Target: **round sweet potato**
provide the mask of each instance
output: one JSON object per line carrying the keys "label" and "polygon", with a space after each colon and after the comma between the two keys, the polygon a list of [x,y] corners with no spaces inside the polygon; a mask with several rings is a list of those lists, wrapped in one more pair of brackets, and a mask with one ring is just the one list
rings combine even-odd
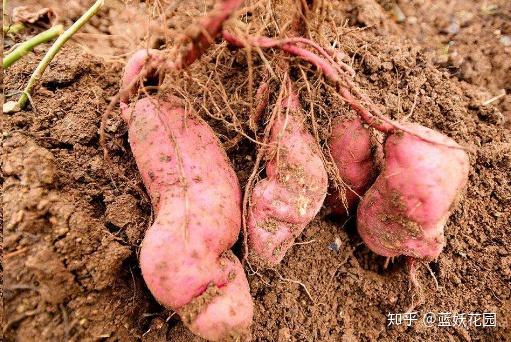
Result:
{"label": "round sweet potato", "polygon": [[376,253],[388,257],[403,255],[428,261],[437,258],[445,245],[444,226],[467,182],[469,169],[469,161],[467,153],[462,149],[449,147],[445,145],[457,145],[453,140],[440,133],[417,124],[403,124],[407,129],[429,139],[439,142],[439,144],[425,141],[417,136],[399,131],[392,134],[387,138],[384,148],[385,154],[384,169],[375,182],[367,192],[359,205],[357,215],[357,225],[358,231],[367,246]]}

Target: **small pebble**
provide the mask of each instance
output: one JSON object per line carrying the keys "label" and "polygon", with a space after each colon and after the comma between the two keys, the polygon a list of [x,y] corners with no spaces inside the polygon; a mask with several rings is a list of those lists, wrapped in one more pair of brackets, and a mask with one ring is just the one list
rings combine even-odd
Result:
{"label": "small pebble", "polygon": [[506,47],[507,47],[511,46],[511,36],[507,35],[502,35],[499,40],[502,45]]}
{"label": "small pebble", "polygon": [[452,21],[447,28],[447,32],[450,34],[456,34],[458,33],[460,29],[460,25],[455,21]]}
{"label": "small pebble", "polygon": [[387,62],[383,62],[381,65],[384,70],[391,71],[393,68],[393,63],[388,61]]}
{"label": "small pebble", "polygon": [[455,275],[452,275],[451,279],[453,283],[457,284],[457,285],[461,284],[461,281],[459,277]]}
{"label": "small pebble", "polygon": [[392,10],[393,15],[396,21],[396,22],[401,23],[405,21],[406,19],[406,17],[404,13],[401,9],[397,4],[395,4]]}
{"label": "small pebble", "polygon": [[3,104],[3,113],[6,114],[14,113],[19,111],[19,109],[18,105],[16,101],[8,101]]}
{"label": "small pebble", "polygon": [[334,241],[328,247],[329,249],[333,251],[338,252],[342,243],[341,239],[338,237],[336,237]]}
{"label": "small pebble", "polygon": [[406,22],[407,20],[407,23],[411,25],[415,25],[416,24],[418,20],[417,17],[413,16],[409,16],[411,17],[407,17]]}

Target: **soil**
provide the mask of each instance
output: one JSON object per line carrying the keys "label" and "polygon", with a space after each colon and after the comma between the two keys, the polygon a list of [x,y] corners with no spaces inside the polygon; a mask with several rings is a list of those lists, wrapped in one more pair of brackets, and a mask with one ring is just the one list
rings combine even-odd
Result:
{"label": "soil", "polygon": [[[393,1],[347,0],[332,3],[331,18],[342,34],[340,44],[357,73],[356,81],[390,117],[417,122],[446,134],[470,150],[471,169],[468,187],[445,227],[447,244],[439,259],[418,269],[421,290],[409,288],[409,277],[405,259],[397,258],[390,263],[368,250],[357,235],[354,223],[328,214],[325,208],[308,227],[277,269],[247,271],[256,309],[252,334],[253,341],[335,341],[400,340],[498,341],[511,340],[511,50],[505,37],[511,37],[511,2],[502,0],[482,4],[460,0],[441,2],[426,0],[398,3],[404,17],[398,15]],[[2,172],[3,190],[3,332],[5,341],[201,341],[186,330],[176,315],[157,304],[143,283],[137,258],[140,242],[152,219],[151,205],[130,151],[125,126],[116,107],[105,124],[109,159],[105,159],[99,140],[99,124],[112,97],[118,92],[124,57],[144,42],[159,43],[159,35],[148,37],[144,32],[153,26],[143,13],[149,4],[123,5],[113,0],[103,12],[57,55],[32,95],[32,106],[25,111],[4,115]],[[388,326],[388,313],[404,313],[413,305],[420,317],[427,313],[496,313],[497,327],[427,327],[420,319],[412,326]],[[219,44],[189,70],[192,78],[215,68],[215,55],[231,64],[221,70],[218,83],[246,94],[247,63],[244,52],[232,51]],[[4,72],[3,85],[6,96],[22,89],[47,47],[43,45]],[[201,88],[187,78],[183,87],[193,100],[188,104],[209,120],[223,142],[230,143],[234,133],[220,121],[211,118],[201,105],[212,111],[216,110]],[[245,138],[228,152],[243,187],[254,164],[256,147]],[[337,102],[322,90],[303,95],[302,102],[306,110],[312,101],[324,103],[317,121],[324,128],[329,117],[348,113],[346,106]],[[49,4],[64,24],[76,19],[90,1],[22,1],[35,10]],[[184,11],[181,4],[174,12],[182,26],[192,16],[207,9],[198,3]],[[4,41],[4,50],[42,29],[37,27]],[[233,111],[247,111],[240,100],[232,92]],[[332,29],[322,29],[317,40],[323,43],[331,37]],[[306,72],[314,82],[321,78],[312,68]],[[503,89],[508,94],[487,103]],[[239,242],[233,250],[240,256],[242,248]],[[329,131],[319,130],[323,142]],[[22,2],[10,1],[12,7]]]}

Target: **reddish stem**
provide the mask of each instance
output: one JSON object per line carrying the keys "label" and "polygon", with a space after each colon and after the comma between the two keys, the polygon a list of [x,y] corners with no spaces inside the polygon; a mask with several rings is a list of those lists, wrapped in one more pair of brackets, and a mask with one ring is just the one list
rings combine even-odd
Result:
{"label": "reddish stem", "polygon": [[281,46],[282,50],[299,57],[309,62],[314,65],[323,72],[324,75],[334,83],[337,83],[341,80],[337,71],[334,67],[319,56],[317,54],[313,53],[306,49],[297,46],[292,44],[285,44]]}
{"label": "reddish stem", "polygon": [[325,75],[329,79],[333,82],[336,83],[340,81],[338,72],[332,65],[316,54],[306,49],[300,47],[295,44],[297,42],[296,38],[292,38],[280,40],[264,37],[251,38],[246,43],[229,32],[224,30],[222,33],[224,40],[236,47],[246,47],[247,45],[256,46],[262,48],[270,48],[277,47],[295,56],[300,57],[319,68]]}
{"label": "reddish stem", "polygon": [[[335,84],[340,85],[344,81],[351,88],[355,88],[353,83],[348,77],[344,77],[344,71],[337,69],[333,66],[334,62],[331,57],[327,60],[312,52],[304,48],[297,46],[296,43],[302,43],[311,45],[317,50],[326,54],[317,44],[304,38],[291,38],[279,40],[266,37],[249,37],[246,42],[224,30],[222,33],[224,39],[232,45],[238,47],[244,47],[248,44],[262,48],[267,48],[278,47],[292,55],[299,57],[309,62],[322,71],[325,77]],[[355,99],[348,88],[344,86],[340,86],[340,91],[342,96],[349,105],[360,114],[363,120],[368,124],[383,132],[391,132],[396,126],[382,119],[378,119],[381,115],[375,116]]]}
{"label": "reddish stem", "polygon": [[[232,45],[239,47],[244,47],[248,44],[262,48],[268,48],[277,47],[295,56],[298,56],[314,65],[324,73],[325,77],[338,86],[341,95],[350,106],[359,113],[361,117],[366,123],[379,130],[385,133],[393,133],[396,129],[417,137],[427,142],[442,145],[450,148],[465,149],[457,144],[448,144],[437,141],[423,134],[418,133],[395,121],[383,115],[369,98],[358,89],[345,70],[339,70],[330,62],[331,58],[327,60],[312,52],[304,48],[297,46],[296,43],[306,43],[314,47],[316,43],[310,44],[308,39],[304,39],[292,38],[280,40],[266,37],[248,37],[245,42],[226,31],[222,31],[223,38]],[[365,108],[352,94],[354,93],[358,99],[363,101],[370,109]]]}
{"label": "reddish stem", "polygon": [[178,65],[178,68],[184,68],[191,64],[201,56],[208,47],[212,44],[215,37],[218,36],[222,28],[223,24],[243,2],[243,0],[220,0],[215,5],[212,11],[206,16],[200,19],[199,24],[190,26],[185,34],[192,44],[184,54],[181,61]]}
{"label": "reddish stem", "polygon": [[391,124],[387,122],[384,122],[377,117],[370,113],[368,109],[367,109],[358,102],[353,97],[350,91],[345,87],[341,87],[340,92],[343,98],[361,117],[367,124],[382,132],[386,133],[390,133],[395,129],[395,125]]}
{"label": "reddish stem", "polygon": [[269,85],[267,81],[263,81],[265,82],[261,83],[256,93],[256,107],[254,113],[254,115],[250,117],[250,121],[249,124],[251,128],[254,132],[257,131],[258,123],[264,112],[269,102]]}

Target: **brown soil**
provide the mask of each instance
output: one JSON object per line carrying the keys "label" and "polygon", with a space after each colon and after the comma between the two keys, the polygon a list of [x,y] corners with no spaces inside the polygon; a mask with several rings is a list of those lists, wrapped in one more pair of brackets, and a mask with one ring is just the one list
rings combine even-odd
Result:
{"label": "brown soil", "polygon": [[[385,259],[370,252],[361,241],[352,222],[345,223],[323,211],[306,229],[278,269],[247,273],[256,307],[252,336],[254,341],[465,340],[511,340],[511,137],[510,126],[511,94],[487,105],[482,104],[502,90],[511,91],[511,49],[501,37],[511,35],[511,6],[509,0],[495,1],[490,9],[477,3],[455,0],[446,4],[429,0],[399,3],[407,19],[398,24],[392,16],[393,2],[368,0],[334,1],[334,21],[339,28],[349,19],[341,44],[358,74],[356,80],[389,115],[401,120],[414,108],[411,120],[445,133],[472,150],[469,187],[445,228],[447,245],[440,258],[429,265],[440,286],[438,290],[427,268],[418,268],[424,301],[414,308],[422,315],[428,312],[474,313],[493,312],[497,314],[497,327],[427,327],[420,322],[412,326],[387,327],[387,313],[402,313],[418,301],[417,291],[409,291],[408,271],[404,259],[398,258],[384,269]],[[174,315],[157,304],[144,285],[137,259],[138,246],[152,218],[151,206],[130,151],[125,127],[115,109],[107,123],[106,130],[111,164],[104,160],[99,141],[99,123],[111,97],[117,93],[122,66],[122,54],[131,52],[144,35],[142,28],[147,22],[134,10],[124,12],[112,5],[56,57],[32,97],[34,108],[3,117],[3,261],[4,339],[8,341],[197,341]],[[4,90],[7,95],[22,88],[47,47],[43,46],[4,72]],[[256,148],[246,139],[228,152],[244,187],[252,167]],[[247,77],[245,53],[222,49],[223,59],[230,61],[230,71],[223,70],[221,82],[229,89]],[[75,20],[88,1],[51,1],[62,21]],[[318,98],[330,112],[319,115],[319,121],[348,111],[321,91]],[[198,100],[190,104],[203,116],[201,89],[189,83],[186,90]],[[221,123],[208,117],[223,142],[234,136]],[[211,68],[215,61],[204,57],[191,71],[192,75]],[[127,32],[128,40],[105,38],[104,34],[116,34]],[[4,49],[25,37],[6,38]],[[32,6],[43,6],[45,1],[23,1]],[[446,57],[442,47],[452,41]],[[312,81],[320,77],[310,70]],[[340,248],[330,248],[334,241]],[[323,140],[328,132],[320,131]]]}

